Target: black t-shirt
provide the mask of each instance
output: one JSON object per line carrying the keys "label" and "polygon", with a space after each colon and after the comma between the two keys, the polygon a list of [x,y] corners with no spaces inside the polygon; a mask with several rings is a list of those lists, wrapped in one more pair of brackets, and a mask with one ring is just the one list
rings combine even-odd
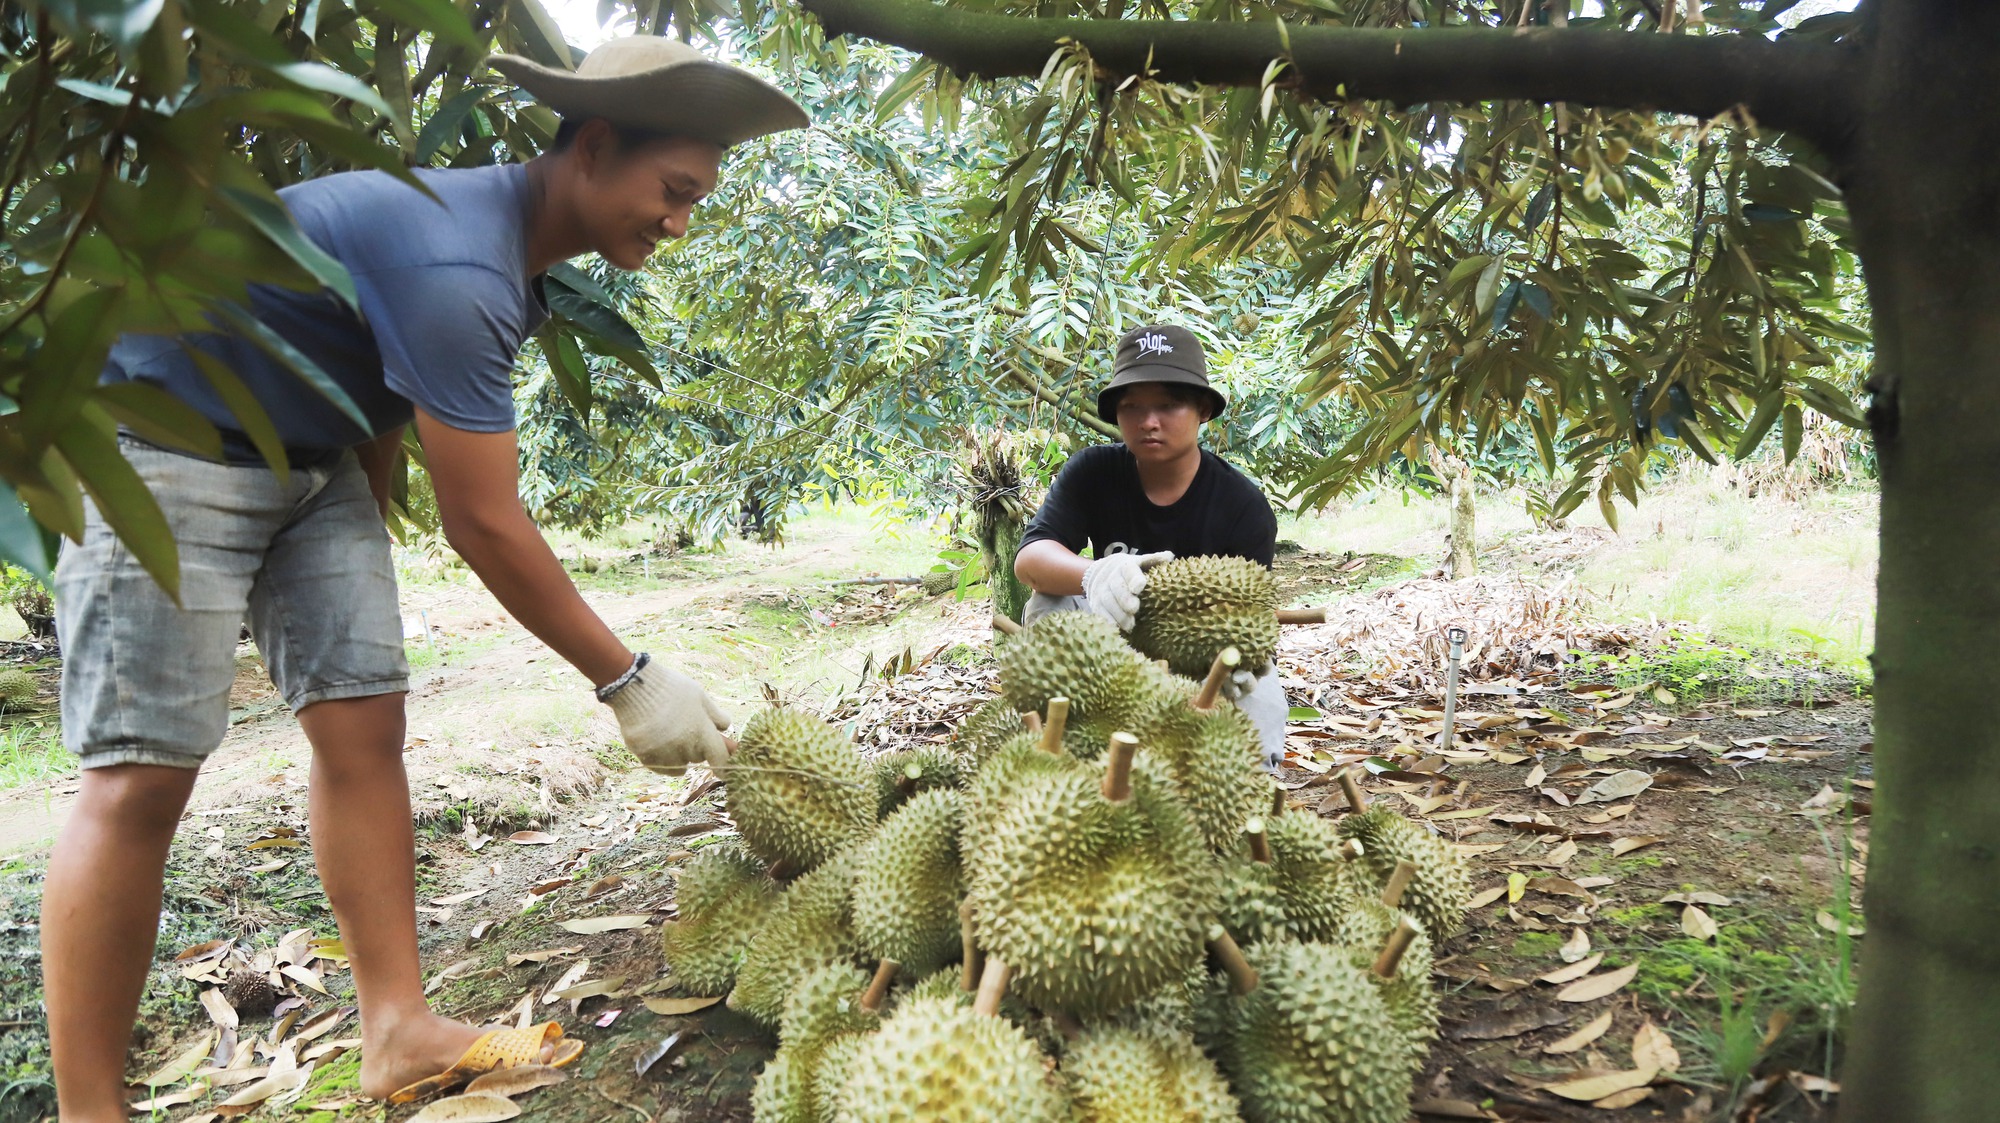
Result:
{"label": "black t-shirt", "polygon": [[1170,506],[1155,505],[1145,494],[1134,458],[1123,443],[1087,448],[1073,455],[1061,470],[1040,509],[1024,530],[1022,544],[1051,539],[1080,554],[1087,543],[1096,558],[1123,551],[1142,553],[1171,550],[1176,557],[1235,556],[1272,566],[1277,528],[1272,508],[1256,484],[1212,452],[1202,449],[1200,468],[1184,495]]}

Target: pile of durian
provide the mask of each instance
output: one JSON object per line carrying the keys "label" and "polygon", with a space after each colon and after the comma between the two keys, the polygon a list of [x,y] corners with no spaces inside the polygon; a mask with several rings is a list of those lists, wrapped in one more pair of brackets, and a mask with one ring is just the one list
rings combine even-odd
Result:
{"label": "pile of durian", "polygon": [[1225,648],[1199,684],[1137,654],[1114,627],[1089,613],[1053,613],[1000,646],[1001,696],[966,719],[952,742],[863,760],[843,733],[792,708],[766,709],[749,723],[723,776],[740,840],[706,847],[686,866],[662,941],[673,979],[693,993],[727,995],[727,1006],[775,1027],[781,1046],[758,1080],[752,1106],[759,1123],[1131,1121],[1405,1123],[1411,1086],[1437,1030],[1430,950],[1462,922],[1467,875],[1452,846],[1381,806],[1333,822],[1290,807],[1259,767],[1252,726],[1216,690],[1241,653]]}

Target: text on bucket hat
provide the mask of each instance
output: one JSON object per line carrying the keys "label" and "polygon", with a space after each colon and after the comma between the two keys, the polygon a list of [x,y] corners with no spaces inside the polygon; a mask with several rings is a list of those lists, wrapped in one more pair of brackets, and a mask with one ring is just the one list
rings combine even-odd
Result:
{"label": "text on bucket hat", "polygon": [[1101,419],[1115,424],[1117,401],[1126,387],[1138,383],[1166,383],[1193,386],[1205,392],[1210,402],[1210,418],[1219,416],[1227,406],[1226,398],[1208,383],[1205,356],[1199,340],[1185,328],[1169,325],[1146,325],[1129,330],[1121,339],[1116,352],[1113,378],[1098,394],[1098,412]]}

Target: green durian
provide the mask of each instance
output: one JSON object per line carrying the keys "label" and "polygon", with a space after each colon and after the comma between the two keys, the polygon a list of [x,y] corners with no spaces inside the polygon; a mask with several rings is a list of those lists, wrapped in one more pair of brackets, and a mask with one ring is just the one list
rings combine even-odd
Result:
{"label": "green durian", "polygon": [[662,950],[675,983],[696,994],[726,995],[761,923],[780,896],[780,886],[767,876],[764,865],[732,841],[704,847],[688,864],[678,878],[676,896],[678,916],[661,927]]}
{"label": "green durian", "polygon": [[1034,778],[1050,775],[1095,772],[1070,755],[1049,753],[1040,747],[1039,736],[1025,732],[1011,739],[986,762],[974,776],[967,791],[961,838],[961,853],[968,876],[972,876],[980,853],[979,841],[990,837],[994,824]]}
{"label": "green durian", "polygon": [[817,718],[792,708],[763,709],[745,725],[738,748],[723,771],[728,784],[726,806],[751,851],[772,864],[783,864],[796,873],[812,870],[835,852],[872,830],[876,819],[876,787],[868,769],[844,734]]}
{"label": "green durian", "polygon": [[884,821],[864,852],[852,894],[855,931],[867,956],[894,959],[910,976],[925,975],[957,957],[961,950],[959,905],[965,894],[965,880],[959,855],[959,834],[963,812],[963,796],[954,790],[921,791]]}
{"label": "green durian", "polygon": [[1073,764],[1065,770],[1028,779],[984,831],[965,840],[972,855],[970,892],[979,946],[1012,968],[1011,990],[1033,1006],[1085,1016],[1105,1015],[1142,998],[1181,976],[1204,956],[1206,932],[1214,917],[1218,892],[1212,861],[1167,781],[1144,764],[1132,770],[1130,798],[1115,803],[1101,794],[1102,775]]}
{"label": "green durian", "polygon": [[851,922],[850,895],[860,866],[861,844],[842,850],[818,868],[794,881],[763,919],[746,952],[727,1003],[730,1008],[776,1025],[788,999],[804,976],[824,965],[855,962],[861,950]]}
{"label": "green durian", "polygon": [[817,1055],[813,1075],[813,1086],[817,1094],[813,1097],[815,1110],[814,1123],[835,1123],[837,1112],[837,1093],[846,1080],[846,1074],[854,1056],[866,1045],[871,1033],[858,1032],[842,1034],[828,1041]]}
{"label": "green durian", "polygon": [[838,1089],[831,1089],[836,1123],[1064,1123],[1069,1118],[1065,1099],[1048,1075],[1043,1053],[1020,1029],[1003,1018],[982,1016],[948,998],[905,1001],[876,1033],[866,1036],[843,1061]]}
{"label": "green durian", "polygon": [[1347,949],[1353,964],[1369,973],[1369,979],[1378,989],[1393,1021],[1409,1042],[1409,1075],[1413,1078],[1422,1069],[1438,1031],[1439,1006],[1432,983],[1433,955],[1430,939],[1419,932],[1405,949],[1393,974],[1386,979],[1371,973],[1374,964],[1400,923],[1420,924],[1413,916],[1369,896],[1352,900],[1342,914],[1334,941]]}
{"label": "green durian", "polygon": [[1198,711],[1185,701],[1153,708],[1148,718],[1131,731],[1165,767],[1208,847],[1218,853],[1234,848],[1248,821],[1269,807],[1272,789],[1271,778],[1260,769],[1261,745],[1252,722],[1233,705],[1226,702],[1209,711]]}
{"label": "green durian", "polygon": [[877,1016],[862,1009],[860,1004],[870,976],[850,963],[824,965],[804,975],[786,1001],[779,1021],[781,1049],[760,1075],[752,1098],[753,1116],[757,1123],[813,1123],[830,1114],[822,1057],[835,1042],[874,1031],[880,1025]]}
{"label": "green durian", "polygon": [[1320,941],[1337,939],[1339,921],[1348,908],[1350,879],[1355,866],[1346,857],[1337,825],[1312,813],[1295,811],[1272,815],[1263,821],[1277,876],[1276,883],[1290,934],[1299,940]]}
{"label": "green durian", "polygon": [[1271,665],[1278,637],[1276,581],[1271,572],[1256,562],[1234,557],[1206,556],[1176,559],[1150,569],[1131,636],[1131,645],[1150,658],[1165,659],[1173,672],[1195,678],[1205,676],[1217,655],[1224,647],[1235,646],[1242,656],[1241,668],[1260,674]]}
{"label": "green durian", "polygon": [[1347,947],[1276,939],[1244,948],[1245,957],[1260,976],[1257,988],[1232,1001],[1223,1061],[1248,1123],[1407,1123],[1411,1078],[1406,1063],[1408,1048],[1367,970],[1354,965]]}
{"label": "green durian", "polygon": [[1187,1034],[1151,1025],[1108,1025],[1091,1027],[1066,1047],[1062,1067],[1079,1123],[1236,1123],[1240,1118],[1238,1105],[1220,1071]]}
{"label": "green durian", "polygon": [[965,765],[957,755],[939,746],[923,746],[913,749],[897,750],[879,755],[869,762],[877,792],[877,818],[885,818],[917,792],[934,789],[956,789],[964,786]]}
{"label": "green durian", "polygon": [[1466,864],[1455,847],[1424,827],[1379,804],[1360,814],[1351,814],[1338,823],[1340,836],[1359,840],[1365,853],[1354,863],[1359,883],[1370,887],[1377,896],[1401,859],[1415,863],[1415,874],[1402,899],[1401,907],[1421,921],[1434,946],[1443,943],[1461,928],[1471,894]]}
{"label": "green durian", "polygon": [[38,698],[38,686],[33,676],[25,670],[17,667],[0,669],[0,703],[14,707],[22,707],[32,703]]}
{"label": "green durian", "polygon": [[1036,621],[999,651],[1000,680],[1007,701],[1018,711],[1044,713],[1051,698],[1066,697],[1071,701],[1070,719],[1125,720],[1144,699],[1145,663],[1127,644],[1115,625],[1092,612],[1053,612]]}
{"label": "green durian", "polygon": [[994,698],[977,708],[960,723],[949,748],[964,761],[968,769],[975,770],[982,765],[1008,740],[1028,731],[1024,716],[1005,696]]}
{"label": "green durian", "polygon": [[816,1117],[811,1090],[811,1074],[802,1057],[782,1046],[760,1071],[752,1088],[751,1105],[753,1123],[815,1123]]}
{"label": "green durian", "polygon": [[934,569],[921,575],[921,588],[926,596],[938,596],[955,590],[959,583],[961,573],[948,569]]}

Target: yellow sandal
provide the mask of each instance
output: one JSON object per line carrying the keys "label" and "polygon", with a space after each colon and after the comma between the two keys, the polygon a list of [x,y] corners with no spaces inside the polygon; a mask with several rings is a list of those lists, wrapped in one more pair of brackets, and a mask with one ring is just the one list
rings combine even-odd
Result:
{"label": "yellow sandal", "polygon": [[554,1021],[524,1028],[501,1028],[484,1033],[448,1070],[409,1085],[393,1093],[387,1102],[393,1105],[406,1104],[459,1086],[489,1072],[525,1065],[537,1064],[560,1068],[574,1061],[585,1048],[580,1039],[566,1037],[560,1024]]}

